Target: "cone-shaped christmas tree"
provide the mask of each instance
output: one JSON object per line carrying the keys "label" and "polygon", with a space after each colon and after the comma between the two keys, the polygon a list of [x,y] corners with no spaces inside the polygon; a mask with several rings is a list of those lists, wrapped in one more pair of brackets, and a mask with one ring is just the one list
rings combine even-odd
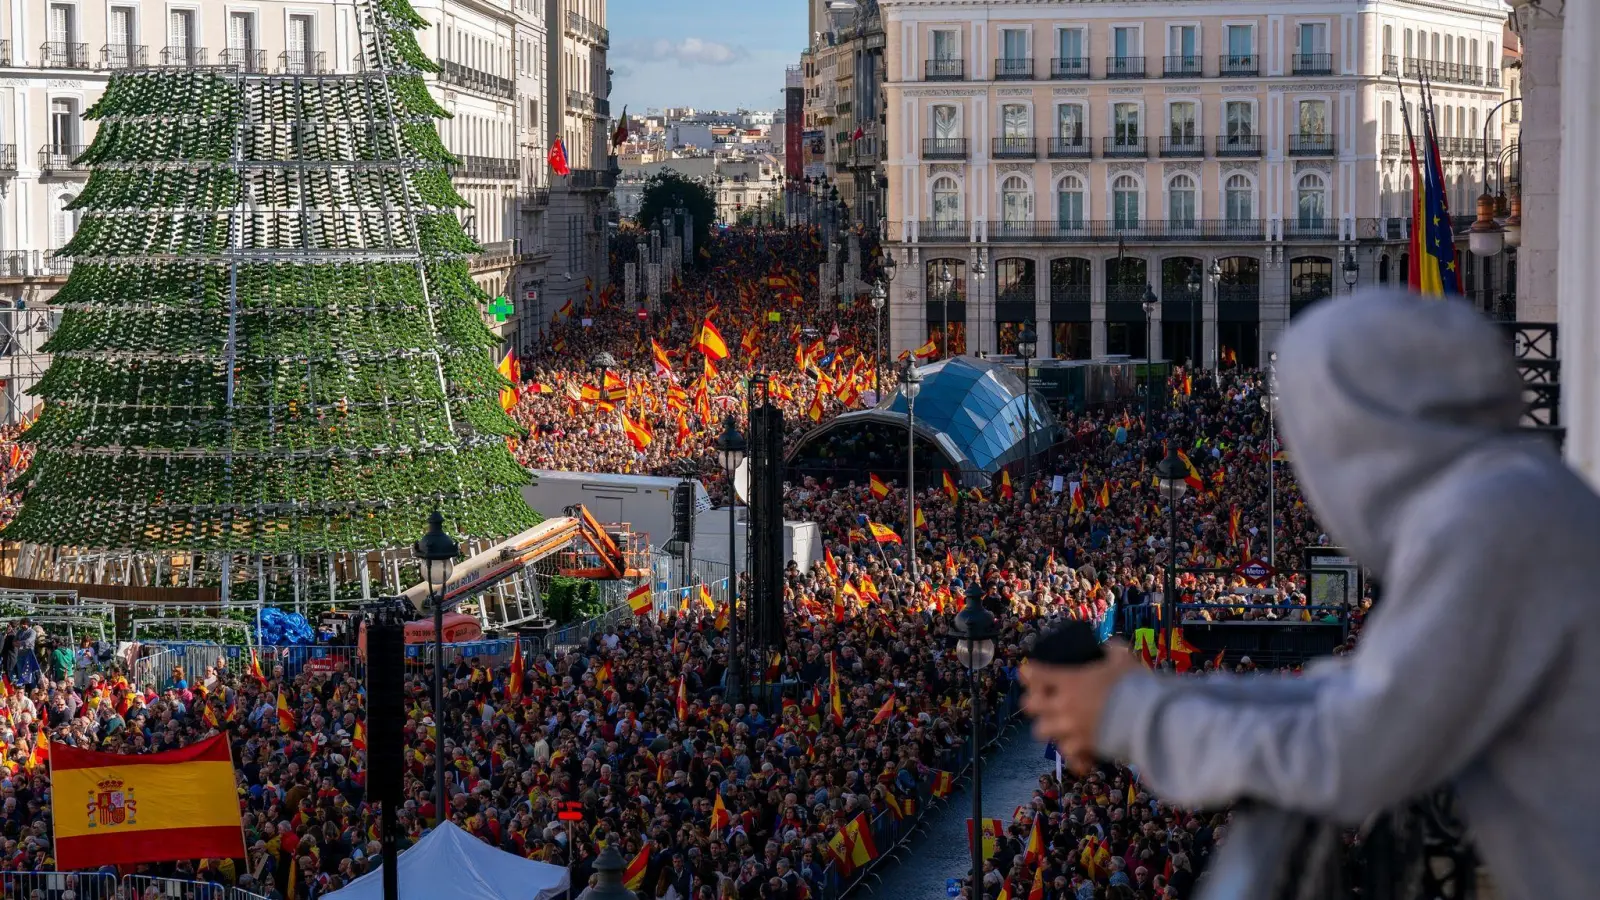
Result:
{"label": "cone-shaped christmas tree", "polygon": [[481,539],[512,534],[538,521],[517,490],[527,477],[506,450],[505,437],[520,430],[497,404],[504,382],[490,358],[497,341],[482,322],[483,294],[469,278],[465,257],[476,249],[455,218],[463,201],[452,187],[433,118],[443,115],[420,76],[431,69],[412,32],[425,24],[405,0],[359,0],[358,15],[365,42],[363,71],[337,76],[262,75],[223,70],[136,70],[113,76],[101,101],[87,114],[101,125],[83,159],[93,173],[75,204],[83,221],[63,253],[76,263],[57,301],[64,313],[45,349],[54,361],[32,392],[46,405],[24,440],[36,445],[20,513],[3,537],[56,547],[275,554],[379,549],[409,544],[435,505],[458,532]]}

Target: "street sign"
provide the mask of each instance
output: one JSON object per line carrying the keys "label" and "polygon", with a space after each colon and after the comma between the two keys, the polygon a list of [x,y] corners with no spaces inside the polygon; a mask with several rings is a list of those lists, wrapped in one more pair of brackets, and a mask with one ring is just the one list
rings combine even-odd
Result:
{"label": "street sign", "polygon": [[1258,586],[1268,581],[1275,574],[1275,570],[1263,560],[1253,559],[1237,567],[1234,572],[1241,576],[1250,584]]}
{"label": "street sign", "polygon": [[582,803],[574,801],[561,801],[558,805],[558,820],[572,822],[582,821],[584,817]]}

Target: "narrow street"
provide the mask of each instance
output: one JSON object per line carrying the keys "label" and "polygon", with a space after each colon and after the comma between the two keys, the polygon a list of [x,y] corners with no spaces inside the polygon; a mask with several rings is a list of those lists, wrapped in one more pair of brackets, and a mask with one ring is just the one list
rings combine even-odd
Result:
{"label": "narrow street", "polygon": [[[913,841],[902,855],[900,864],[881,869],[882,885],[872,885],[872,895],[893,900],[945,897],[948,878],[965,878],[970,869],[970,853],[966,833],[966,823],[971,813],[971,795],[966,784],[951,796],[948,804],[931,813],[925,832]],[[1010,818],[1015,807],[1030,800],[1040,774],[1049,770],[1053,764],[1044,758],[1044,745],[1034,740],[1025,724],[1012,729],[1008,746],[990,756],[983,771],[984,816]]]}

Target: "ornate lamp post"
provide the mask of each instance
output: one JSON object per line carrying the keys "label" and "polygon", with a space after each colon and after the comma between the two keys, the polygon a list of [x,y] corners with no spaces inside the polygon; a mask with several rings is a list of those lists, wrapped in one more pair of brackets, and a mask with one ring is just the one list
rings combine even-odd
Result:
{"label": "ornate lamp post", "polygon": [[916,367],[914,359],[908,359],[901,375],[901,387],[907,402],[907,514],[907,529],[905,541],[908,577],[914,585],[916,578],[916,560],[915,547],[917,538],[915,526],[916,506],[914,479],[915,472],[914,457],[914,402],[919,392],[923,379]]}
{"label": "ornate lamp post", "polygon": [[884,282],[880,281],[874,284],[870,296],[870,302],[874,312],[874,382],[875,396],[881,399],[881,315],[887,300],[887,293]]}
{"label": "ornate lamp post", "polygon": [[[981,692],[979,688],[979,672],[992,663],[995,655],[995,641],[998,631],[996,619],[981,603],[980,589],[974,584],[967,593],[965,606],[955,617],[952,630],[957,658],[968,669],[971,706],[972,818],[975,830],[982,822],[981,750],[983,717]],[[981,832],[977,832],[972,843],[971,898],[982,900],[983,861]]]}
{"label": "ornate lamp post", "polygon": [[950,341],[949,326],[949,304],[953,288],[954,280],[953,275],[950,271],[949,264],[945,263],[937,279],[940,286],[943,310],[941,359],[949,357],[949,345]]}
{"label": "ornate lamp post", "polygon": [[1348,289],[1352,290],[1357,282],[1359,277],[1359,266],[1354,257],[1353,251],[1347,248],[1344,260],[1342,266],[1343,277]]}
{"label": "ornate lamp post", "polygon": [[443,620],[445,593],[460,551],[458,543],[444,532],[442,514],[436,509],[428,518],[428,530],[413,548],[413,554],[420,562],[433,607],[434,633],[433,713],[435,722],[435,798],[436,814],[440,823],[448,820],[444,748],[445,725],[443,699]]}
{"label": "ornate lamp post", "polygon": [[1151,351],[1153,344],[1153,318],[1158,306],[1154,298],[1150,295],[1147,287],[1147,296],[1142,303],[1142,309],[1146,317],[1146,330],[1147,336],[1145,374],[1143,389],[1144,397],[1144,429],[1148,430],[1150,426],[1151,404],[1151,396],[1153,392],[1154,360]]}
{"label": "ornate lamp post", "polygon": [[1037,335],[1031,323],[1025,323],[1018,337],[1017,344],[1017,353],[1023,363],[1023,376],[1025,392],[1025,419],[1024,430],[1025,452],[1023,474],[1023,482],[1027,484],[1031,483],[1031,436],[1033,428],[1033,421],[1031,401],[1031,360],[1037,351]]}
{"label": "ornate lamp post", "polygon": [[[1207,279],[1211,287],[1214,303],[1219,299],[1218,293],[1222,272],[1217,259],[1213,258],[1207,272]],[[1220,351],[1217,347],[1220,343],[1220,335],[1214,335],[1213,350],[1213,369],[1219,369],[1218,359]],[[1220,312],[1215,316],[1220,322]],[[1214,324],[1214,332],[1217,330]]]}
{"label": "ornate lamp post", "polygon": [[582,893],[586,900],[637,900],[636,893],[627,889],[623,883],[623,877],[626,867],[622,856],[613,843],[609,843],[592,864],[595,872],[595,884]]}
{"label": "ornate lamp post", "polygon": [[1166,456],[1155,468],[1156,478],[1169,503],[1169,544],[1164,597],[1158,622],[1158,634],[1171,637],[1168,629],[1173,625],[1172,609],[1176,601],[1176,588],[1175,583],[1177,544],[1176,538],[1178,509],[1176,504],[1189,487],[1185,480],[1188,473],[1187,467],[1178,456],[1175,444],[1170,442]]}

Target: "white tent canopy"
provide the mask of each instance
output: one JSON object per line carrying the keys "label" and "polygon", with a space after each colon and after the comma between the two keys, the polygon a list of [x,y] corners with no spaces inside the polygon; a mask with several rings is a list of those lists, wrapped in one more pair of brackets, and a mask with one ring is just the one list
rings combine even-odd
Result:
{"label": "white tent canopy", "polygon": [[[398,862],[400,900],[548,900],[566,894],[569,874],[564,867],[523,859],[497,849],[446,821],[400,855]],[[383,900],[382,870],[374,870],[328,896],[323,900]]]}

